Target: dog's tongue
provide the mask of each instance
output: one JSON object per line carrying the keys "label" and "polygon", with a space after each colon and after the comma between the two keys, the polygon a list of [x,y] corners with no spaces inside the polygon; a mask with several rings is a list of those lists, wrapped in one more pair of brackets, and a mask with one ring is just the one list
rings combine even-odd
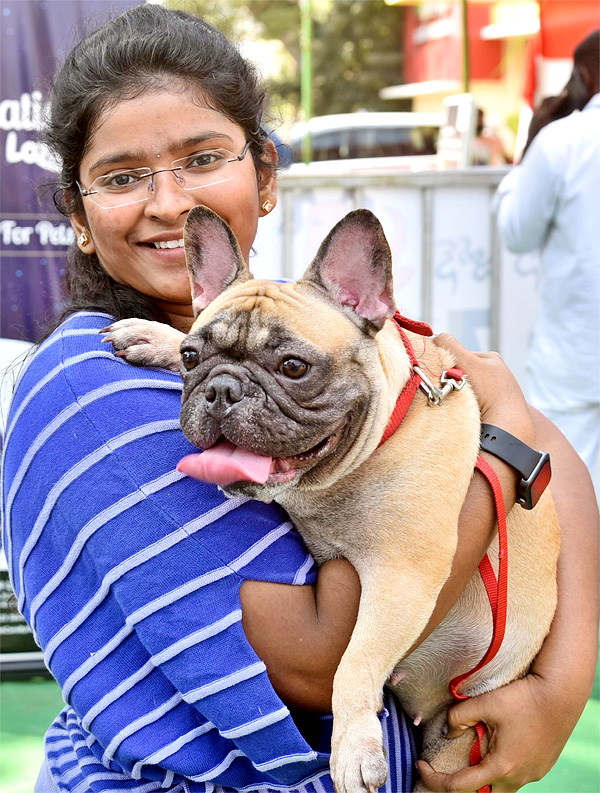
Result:
{"label": "dog's tongue", "polygon": [[269,476],[272,461],[271,457],[262,456],[240,448],[227,441],[222,441],[201,453],[188,455],[181,460],[177,466],[177,470],[190,476],[209,483],[225,486],[238,481],[248,481],[264,484]]}

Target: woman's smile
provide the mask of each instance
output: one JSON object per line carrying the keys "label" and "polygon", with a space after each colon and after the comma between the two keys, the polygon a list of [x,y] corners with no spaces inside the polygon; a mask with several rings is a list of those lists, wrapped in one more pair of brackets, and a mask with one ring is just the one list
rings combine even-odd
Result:
{"label": "woman's smile", "polygon": [[163,241],[159,241],[147,243],[143,243],[150,247],[154,246],[154,248],[159,249],[169,249],[184,248],[184,238],[178,239],[171,239]]}

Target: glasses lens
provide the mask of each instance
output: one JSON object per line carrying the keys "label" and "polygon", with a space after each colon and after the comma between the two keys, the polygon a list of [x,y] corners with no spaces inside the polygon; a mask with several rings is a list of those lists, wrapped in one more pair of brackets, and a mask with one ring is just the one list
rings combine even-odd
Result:
{"label": "glasses lens", "polygon": [[182,168],[177,172],[182,182],[185,190],[192,190],[217,184],[222,181],[227,181],[231,178],[229,171],[232,164],[239,161],[239,157],[230,150],[220,149],[208,149],[197,152],[190,156],[173,161],[172,166]]}
{"label": "glasses lens", "polygon": [[152,173],[150,168],[140,168],[138,169],[120,170],[101,176],[94,180],[87,192],[95,203],[102,207],[109,208],[121,206],[139,201],[147,200],[148,191],[148,178]]}

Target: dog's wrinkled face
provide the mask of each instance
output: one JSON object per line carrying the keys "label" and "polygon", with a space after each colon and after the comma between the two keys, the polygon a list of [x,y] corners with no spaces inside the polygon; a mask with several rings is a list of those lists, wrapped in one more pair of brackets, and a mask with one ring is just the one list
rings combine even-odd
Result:
{"label": "dog's wrinkled face", "polygon": [[[258,459],[270,458],[267,474],[259,482],[225,480],[227,491],[268,500],[290,485],[319,486],[342,461],[357,439],[372,401],[373,383],[369,375],[371,355],[377,356],[374,334],[393,309],[393,300],[376,301],[382,291],[378,286],[377,296],[360,297],[351,283],[350,301],[345,307],[334,303],[322,281],[322,272],[293,285],[253,280],[224,224],[207,209],[199,207],[191,212],[186,229],[186,245],[196,310],[201,312],[180,350],[184,383],[181,426],[189,440],[201,449],[220,449],[224,440],[237,450],[251,453]],[[366,309],[358,315],[355,308],[362,298]],[[352,279],[360,279],[361,273],[355,272]]]}
{"label": "dog's wrinkled face", "polygon": [[[299,332],[303,322],[319,326],[319,311],[307,300],[289,299],[289,291],[274,284],[250,281],[235,289],[227,307],[188,336],[182,347],[184,366],[184,389],[181,422],[188,439],[201,448],[209,448],[222,438],[243,449],[274,458],[268,485],[290,484],[313,469],[333,462],[332,458],[339,458],[354,440],[370,401],[369,384],[357,360],[363,340],[358,330],[354,342],[342,344],[342,338],[328,340],[320,346],[308,334]],[[325,317],[331,309],[323,304]],[[348,323],[351,336],[354,330]]]}

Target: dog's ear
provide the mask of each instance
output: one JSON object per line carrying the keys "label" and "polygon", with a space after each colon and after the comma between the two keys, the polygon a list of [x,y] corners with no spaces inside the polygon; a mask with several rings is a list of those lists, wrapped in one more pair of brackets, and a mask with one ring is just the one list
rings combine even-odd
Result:
{"label": "dog's ear", "polygon": [[216,213],[206,207],[196,205],[188,214],[184,230],[185,253],[192,293],[192,303],[195,317],[199,314],[206,306],[229,286],[252,278],[233,231]]}
{"label": "dog's ear", "polygon": [[386,319],[392,317],[396,311],[393,293],[391,252],[380,223],[369,210],[361,209],[349,213],[331,231],[321,245],[315,258],[301,280],[325,290],[333,301],[343,307],[349,307],[360,320],[366,321],[379,331]]}

